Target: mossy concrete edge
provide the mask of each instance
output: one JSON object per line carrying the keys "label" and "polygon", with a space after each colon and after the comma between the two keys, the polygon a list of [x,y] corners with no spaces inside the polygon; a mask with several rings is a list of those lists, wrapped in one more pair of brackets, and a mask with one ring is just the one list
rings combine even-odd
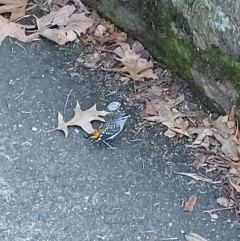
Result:
{"label": "mossy concrete edge", "polygon": [[[157,60],[166,65],[166,67],[187,81],[193,88],[201,99],[203,103],[207,105],[213,112],[217,111],[223,113],[224,109],[212,99],[207,98],[204,94],[204,91],[197,86],[193,79],[191,69],[194,68],[200,72],[205,74],[216,81],[230,81],[238,93],[240,90],[240,63],[237,62],[231,59],[217,48],[213,47],[210,49],[203,51],[198,50],[193,43],[191,33],[187,31],[189,30],[187,22],[184,18],[171,4],[166,7],[161,0],[146,1],[142,4],[140,0],[133,0],[132,3],[126,3],[122,5],[119,5],[118,1],[110,0],[101,1],[91,0],[82,0],[85,4],[99,12],[99,13],[113,22],[118,26],[141,41]],[[138,17],[141,27],[133,28],[119,14],[118,8],[124,9],[125,8],[130,9],[134,17],[131,19],[135,22]],[[184,29],[186,32],[185,36],[181,38],[177,36],[170,24],[174,21],[179,25],[173,27],[176,29]],[[232,101],[237,107],[237,109],[240,109],[240,99],[239,97]],[[135,12],[133,6],[138,6],[142,11]]]}

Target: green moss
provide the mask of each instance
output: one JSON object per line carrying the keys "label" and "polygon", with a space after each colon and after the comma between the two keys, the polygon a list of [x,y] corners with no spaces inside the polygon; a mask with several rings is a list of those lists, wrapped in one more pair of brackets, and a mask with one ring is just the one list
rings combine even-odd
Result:
{"label": "green moss", "polygon": [[[240,63],[232,60],[218,49],[213,47],[205,51],[198,51],[194,45],[192,39],[192,34],[188,22],[181,13],[177,11],[175,7],[170,3],[166,4],[166,2],[162,0],[148,0],[144,1],[140,0],[124,1],[104,0],[82,0],[89,6],[95,9],[117,25],[126,30],[141,42],[156,58],[160,62],[179,76],[187,80],[194,87],[194,82],[191,73],[191,68],[194,67],[199,71],[218,81],[223,81],[227,80],[231,81],[238,91],[240,91]],[[121,18],[116,15],[117,4],[129,11],[134,11],[133,18],[136,17],[137,22],[143,27],[134,29],[130,28],[129,18],[124,22],[123,17]],[[219,108],[212,100],[208,100],[203,95],[203,91],[198,88],[194,88],[195,90],[201,98],[207,105],[211,104],[213,109]],[[183,37],[181,39],[176,36],[175,30],[178,31],[178,35]],[[240,97],[237,101],[237,104],[240,108]],[[174,32],[171,30],[174,28]]]}
{"label": "green moss", "polygon": [[227,80],[231,81],[235,87],[239,90],[240,90],[240,63],[237,62],[231,59],[226,55],[221,52],[218,48],[212,48],[211,50],[205,51],[202,52],[201,55],[197,56],[197,61],[198,67],[204,70],[204,72],[208,72],[212,75],[218,80],[223,80],[221,81]]}
{"label": "green moss", "polygon": [[188,48],[185,47],[183,43],[178,39],[173,37],[163,38],[160,37],[160,39],[158,39],[162,45],[165,50],[166,55],[164,59],[164,61],[169,69],[173,70],[172,71],[186,79],[190,79],[191,77],[190,66],[191,68],[191,53]]}

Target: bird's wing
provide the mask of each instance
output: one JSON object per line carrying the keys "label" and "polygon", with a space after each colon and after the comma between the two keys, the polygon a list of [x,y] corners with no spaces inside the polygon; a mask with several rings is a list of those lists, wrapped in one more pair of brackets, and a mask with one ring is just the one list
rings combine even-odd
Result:
{"label": "bird's wing", "polygon": [[120,125],[118,123],[112,122],[110,123],[109,123],[99,136],[94,142],[103,141],[114,138],[116,136],[120,133],[121,129]]}

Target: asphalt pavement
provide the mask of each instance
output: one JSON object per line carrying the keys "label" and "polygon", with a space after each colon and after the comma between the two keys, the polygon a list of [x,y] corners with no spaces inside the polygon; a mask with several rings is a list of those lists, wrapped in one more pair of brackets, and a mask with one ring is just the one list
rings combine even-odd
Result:
{"label": "asphalt pavement", "polygon": [[[13,241],[34,240],[49,241],[61,240],[68,241],[123,241],[146,240],[185,240],[184,233],[195,232],[209,241],[232,241],[239,240],[239,220],[233,209],[215,212],[218,216],[217,221],[211,221],[210,215],[202,211],[220,208],[215,199],[223,195],[223,184],[212,184],[201,182],[189,185],[190,178],[176,174],[172,171],[185,172],[195,172],[192,162],[192,157],[184,145],[184,141],[170,140],[165,136],[159,127],[144,129],[134,138],[134,134],[139,128],[138,109],[131,107],[123,106],[132,116],[127,123],[124,131],[111,143],[117,150],[109,150],[102,144],[90,145],[89,140],[84,138],[84,132],[78,127],[69,127],[69,137],[65,138],[64,133],[57,130],[49,133],[45,132],[57,126],[57,111],[63,113],[66,119],[71,119],[77,100],[85,110],[96,103],[98,110],[106,110],[107,104],[114,100],[121,101],[125,90],[114,75],[97,70],[82,69],[76,66],[75,60],[84,50],[77,44],[70,44],[60,47],[46,40],[32,43],[20,43],[7,38],[0,47],[0,156],[0,240]],[[183,211],[182,204],[185,199],[194,194],[198,196],[197,204],[191,213]]]}

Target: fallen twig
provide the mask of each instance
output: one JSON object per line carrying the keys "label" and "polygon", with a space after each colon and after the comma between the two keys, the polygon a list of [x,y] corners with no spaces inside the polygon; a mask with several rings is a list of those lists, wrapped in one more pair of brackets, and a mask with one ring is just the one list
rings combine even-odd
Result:
{"label": "fallen twig", "polygon": [[65,114],[66,107],[68,102],[68,100],[73,90],[72,88],[69,93],[65,102],[64,109],[63,113]]}
{"label": "fallen twig", "polygon": [[222,182],[220,181],[213,181],[212,179],[208,178],[202,177],[194,173],[183,173],[172,171],[175,173],[181,175],[187,176],[193,178],[193,179],[202,181],[214,184],[218,184]]}

